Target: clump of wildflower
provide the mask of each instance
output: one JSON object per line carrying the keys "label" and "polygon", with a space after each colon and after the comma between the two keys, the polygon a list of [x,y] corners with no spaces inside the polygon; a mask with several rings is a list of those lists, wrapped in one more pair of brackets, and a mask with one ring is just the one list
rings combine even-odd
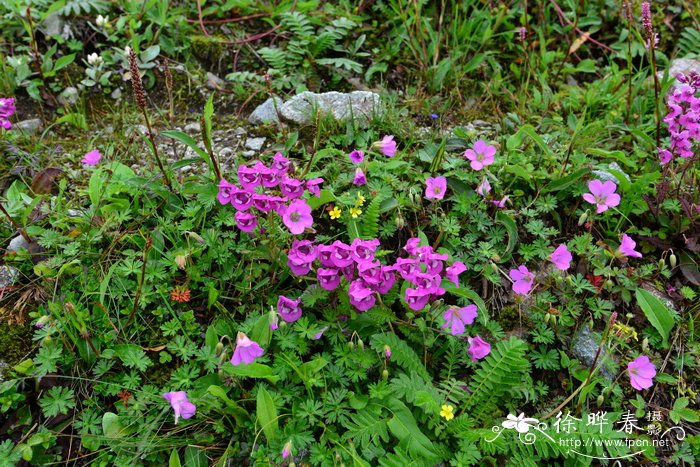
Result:
{"label": "clump of wildflower", "polygon": [[15,102],[15,98],[0,98],[0,127],[8,130],[12,128],[12,125],[9,119],[16,111]]}
{"label": "clump of wildflower", "polygon": [[182,285],[180,286],[176,286],[171,292],[170,296],[173,301],[184,303],[185,302],[189,302],[190,298],[190,290],[186,286]]}
{"label": "clump of wildflower", "polygon": [[493,164],[495,159],[496,147],[487,143],[482,140],[477,140],[472,149],[467,149],[464,153],[465,158],[471,161],[470,165],[473,169],[478,171],[487,166]]}
{"label": "clump of wildflower", "polygon": [[301,234],[307,228],[311,227],[313,224],[313,219],[311,215],[311,208],[305,200],[295,200],[288,206],[284,212],[283,219],[284,224],[287,226],[292,234]]}
{"label": "clump of wildflower", "polygon": [[676,77],[683,85],[676,89],[669,95],[667,104],[670,112],[665,116],[664,121],[668,126],[670,137],[670,145],[668,149],[659,149],[659,155],[662,165],[670,162],[675,155],[685,159],[694,156],[693,145],[700,140],[700,97],[696,97],[700,84],[700,80],[680,74]]}
{"label": "clump of wildflower", "polygon": [[95,149],[86,153],[81,161],[83,164],[92,166],[96,165],[101,161],[102,155],[99,150]]}
{"label": "clump of wildflower", "polygon": [[188,401],[186,391],[175,391],[163,394],[162,397],[169,402],[174,412],[175,418],[175,424],[177,424],[179,418],[188,419],[192,417],[196,412],[196,406]]}
{"label": "clump of wildflower", "polygon": [[443,199],[447,189],[447,182],[446,178],[442,176],[436,177],[430,177],[426,179],[426,184],[425,195],[426,199],[435,199],[439,200]]}
{"label": "clump of wildflower", "polygon": [[248,364],[253,363],[256,358],[263,355],[264,351],[258,343],[249,339],[247,335],[242,332],[238,332],[235,349],[232,357],[230,361],[232,365],[237,366],[243,364]]}
{"label": "clump of wildflower", "polygon": [[287,322],[291,323],[296,321],[300,318],[302,314],[301,303],[301,299],[295,299],[297,300],[290,299],[282,295],[278,296],[277,310],[278,314]]}
{"label": "clump of wildflower", "polygon": [[610,180],[603,182],[597,179],[595,180],[589,181],[588,186],[590,193],[583,194],[583,199],[589,203],[597,205],[596,213],[603,213],[611,207],[619,206],[621,196],[616,193],[617,185]]}

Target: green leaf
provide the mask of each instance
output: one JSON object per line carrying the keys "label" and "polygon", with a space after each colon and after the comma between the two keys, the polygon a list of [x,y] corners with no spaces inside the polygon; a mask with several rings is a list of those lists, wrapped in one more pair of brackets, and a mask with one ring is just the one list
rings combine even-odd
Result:
{"label": "green leaf", "polygon": [[550,182],[542,189],[542,193],[547,193],[560,191],[576,183],[580,182],[586,174],[590,172],[590,168],[584,168],[576,171],[568,175],[558,179]]}
{"label": "green leaf", "polygon": [[348,219],[347,230],[350,241],[361,237],[358,222],[354,219],[350,219],[349,221]]}
{"label": "green leaf", "polygon": [[55,73],[56,72],[66,67],[72,63],[75,60],[76,54],[71,54],[60,57],[56,61],[52,71]]}
{"label": "green leaf", "polygon": [[431,441],[420,430],[412,413],[402,402],[397,399],[391,399],[388,403],[388,407],[391,411],[393,416],[388,420],[387,425],[392,434],[399,440],[399,446],[407,450],[415,456],[419,456],[428,459],[435,459],[437,456],[435,449]]}
{"label": "green leaf", "polygon": [[176,448],[173,448],[169,460],[169,467],[181,467],[181,462]]}
{"label": "green leaf", "polygon": [[168,138],[174,139],[184,144],[190,148],[205,161],[208,161],[208,154],[198,146],[195,140],[189,135],[181,131],[175,130],[167,130],[159,133],[160,135]]}
{"label": "green leaf", "polygon": [[268,441],[272,441],[276,437],[278,429],[278,421],[277,410],[273,398],[264,387],[259,387],[256,402],[256,408],[258,420]]}
{"label": "green leaf", "polygon": [[421,378],[426,381],[431,381],[431,378],[423,363],[413,347],[408,344],[392,333],[393,334],[376,334],[371,337],[370,344],[371,348],[378,353],[384,352],[384,348],[387,344],[391,348],[392,352],[391,360],[402,367],[408,372],[415,372]]}
{"label": "green leaf", "polygon": [[518,233],[517,226],[514,220],[502,211],[499,211],[496,215],[496,221],[504,225],[508,234],[508,241],[506,249],[505,254],[508,255],[512,252],[518,240]]}
{"label": "green leaf", "polygon": [[538,135],[535,129],[532,125],[523,125],[516,134],[512,136],[508,139],[506,144],[507,148],[511,150],[516,148],[521,145],[523,134],[531,138],[548,158],[552,156],[550,149],[540,135]]}
{"label": "green leaf", "polygon": [[667,306],[651,293],[641,288],[637,288],[635,293],[638,304],[653,327],[659,332],[663,340],[662,345],[664,348],[668,347],[668,340],[671,331],[675,323],[675,315]]}
{"label": "green leaf", "polygon": [[325,204],[337,200],[333,192],[329,190],[323,189],[320,193],[320,197],[316,197],[314,196],[308,199],[307,198],[307,203],[312,209],[316,209],[321,206]]}
{"label": "green leaf", "polygon": [[184,456],[184,460],[185,466],[190,467],[208,467],[209,463],[208,459],[205,453],[200,449],[192,446],[188,446],[185,450]]}
{"label": "green leaf", "polygon": [[103,416],[102,423],[102,427],[104,435],[108,438],[120,438],[126,436],[131,431],[123,426],[117,414],[110,412],[106,412]]}
{"label": "green leaf", "polygon": [[156,58],[160,53],[160,45],[153,45],[141,53],[139,56],[140,61],[144,64],[150,62]]}
{"label": "green leaf", "polygon": [[669,414],[670,418],[675,423],[679,423],[682,419],[690,423],[696,423],[700,421],[700,417],[697,411],[687,408],[689,401],[688,397],[683,397],[678,399],[674,402],[673,407]]}
{"label": "green leaf", "polygon": [[279,375],[275,374],[272,368],[266,365],[257,363],[252,363],[248,364],[243,364],[235,366],[228,364],[224,365],[224,372],[233,376],[259,378],[265,379],[274,384],[282,378]]}

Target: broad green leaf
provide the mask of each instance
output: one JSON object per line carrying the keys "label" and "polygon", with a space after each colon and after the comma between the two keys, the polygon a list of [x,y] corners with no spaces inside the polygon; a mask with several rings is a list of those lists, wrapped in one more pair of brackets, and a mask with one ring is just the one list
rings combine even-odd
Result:
{"label": "broad green leaf", "polygon": [[64,68],[69,65],[75,60],[76,54],[71,54],[60,57],[56,61],[52,71],[55,73],[56,72]]}
{"label": "broad green leaf", "polygon": [[169,467],[181,467],[181,462],[176,448],[173,448],[169,460]]}
{"label": "broad green leaf", "polygon": [[586,174],[590,172],[590,169],[584,168],[576,171],[568,175],[563,177],[556,180],[553,180],[549,183],[542,189],[542,193],[547,193],[560,191],[572,185],[581,181]]}
{"label": "broad green leaf", "polygon": [[230,364],[224,365],[224,370],[227,374],[235,376],[244,377],[260,378],[265,379],[273,383],[275,383],[280,380],[280,376],[274,373],[273,369],[266,365],[253,362],[249,364],[243,364],[235,366]]}
{"label": "broad green leaf", "polygon": [[323,189],[320,193],[320,197],[311,196],[307,201],[307,203],[313,210],[325,204],[337,200],[333,192],[329,190]]}
{"label": "broad green leaf", "polygon": [[184,456],[184,465],[188,467],[209,467],[209,461],[204,451],[200,449],[193,446],[189,446],[185,449]]}
{"label": "broad green leaf", "polygon": [[637,288],[635,293],[637,301],[640,307],[648,320],[661,336],[663,341],[662,344],[664,348],[668,347],[668,339],[671,331],[675,323],[675,314],[659,299],[649,292],[641,288]]}
{"label": "broad green leaf", "polygon": [[102,424],[103,432],[106,438],[120,438],[128,434],[131,431],[123,426],[117,414],[111,412],[107,412],[103,415]]}
{"label": "broad green leaf", "polygon": [[348,235],[351,241],[357,238],[361,237],[359,229],[359,225],[357,221],[353,219],[349,219],[347,226],[347,229]]}
{"label": "broad green leaf", "polygon": [[683,397],[678,399],[674,402],[673,407],[669,414],[670,418],[674,423],[678,423],[682,420],[692,423],[696,423],[700,421],[700,417],[697,411],[687,408],[689,401],[688,397]]}
{"label": "broad green leaf", "polygon": [[514,220],[502,211],[499,211],[496,215],[496,221],[504,225],[508,234],[508,241],[506,249],[505,254],[508,255],[512,252],[518,240],[518,233],[517,226]]}
{"label": "broad green leaf", "polygon": [[153,45],[142,52],[139,56],[140,61],[145,64],[153,60],[159,55],[160,51],[160,45]]}
{"label": "broad green leaf", "polygon": [[263,386],[258,389],[256,404],[257,417],[263,431],[268,440],[271,441],[276,437],[278,429],[278,423],[277,410],[273,398]]}

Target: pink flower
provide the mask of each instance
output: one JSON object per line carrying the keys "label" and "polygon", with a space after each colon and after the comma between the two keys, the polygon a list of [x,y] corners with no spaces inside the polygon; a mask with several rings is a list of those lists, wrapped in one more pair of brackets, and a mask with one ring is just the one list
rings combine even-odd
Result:
{"label": "pink flower", "polygon": [[387,359],[391,357],[392,353],[390,346],[386,345],[384,347],[384,354]]}
{"label": "pink flower", "polygon": [[348,290],[349,302],[359,311],[366,311],[373,307],[376,301],[373,291],[367,287],[361,279],[358,279],[351,282]]}
{"label": "pink flower", "polygon": [[324,178],[316,178],[308,180],[307,179],[306,185],[306,189],[313,195],[317,197],[320,197],[320,185],[324,182]]}
{"label": "pink flower", "polygon": [[257,216],[241,211],[235,212],[234,218],[236,222],[237,227],[242,231],[247,232],[252,232],[257,226]]}
{"label": "pink flower", "polygon": [[447,187],[447,183],[446,178],[442,176],[436,177],[430,177],[426,179],[426,186],[425,195],[426,199],[443,199],[446,192]]}
{"label": "pink flower", "polygon": [[284,175],[280,183],[279,187],[282,194],[284,196],[291,199],[301,197],[303,194],[305,189],[305,185],[303,181],[291,178],[285,175]]}
{"label": "pink flower", "polygon": [[382,138],[384,139],[374,143],[373,146],[378,147],[381,153],[388,157],[393,157],[396,153],[397,149],[397,145],[394,140],[394,135],[387,135]]}
{"label": "pink flower", "polygon": [[410,308],[415,311],[421,311],[427,304],[429,299],[432,292],[432,289],[416,288],[406,288],[404,298]]}
{"label": "pink flower", "polygon": [[95,149],[86,153],[81,161],[83,164],[92,166],[97,165],[100,161],[102,157],[102,156],[99,150]]}
{"label": "pink flower", "polygon": [[247,190],[253,190],[261,184],[261,179],[259,171],[254,168],[248,167],[244,165],[239,165],[238,170],[239,184],[240,182],[241,186]]}
{"label": "pink flower", "polygon": [[653,383],[652,379],[656,376],[656,369],[654,364],[650,362],[649,358],[646,356],[639,356],[628,364],[627,369],[632,387],[640,391],[651,387]]}
{"label": "pink flower", "polygon": [[597,213],[601,213],[612,207],[619,205],[621,197],[615,193],[617,186],[614,182],[608,180],[604,182],[596,179],[589,182],[588,186],[590,193],[583,194],[583,199],[589,203],[597,205]]}
{"label": "pink flower", "polygon": [[288,159],[284,157],[281,153],[277,152],[273,157],[273,162],[271,165],[271,169],[275,170],[280,175],[285,173],[289,170],[291,163]]}
{"label": "pink flower", "polygon": [[237,210],[241,211],[245,211],[249,209],[252,205],[253,201],[253,196],[252,192],[246,191],[241,189],[235,188],[230,191],[231,205]]}
{"label": "pink flower", "polygon": [[323,335],[328,328],[328,326],[327,326],[325,327],[324,327],[318,332],[313,336],[313,340],[320,340]]}
{"label": "pink flower", "polygon": [[447,267],[446,272],[446,278],[455,284],[455,287],[459,287],[459,275],[463,272],[467,270],[467,267],[460,261],[455,261],[451,266]]}
{"label": "pink flower", "polygon": [[354,163],[357,164],[361,163],[364,159],[364,152],[359,150],[353,150],[349,155],[350,160]]}
{"label": "pink flower", "polygon": [[533,285],[534,279],[534,274],[529,271],[526,266],[522,265],[517,269],[513,269],[509,271],[509,276],[514,282],[512,288],[514,293],[522,295],[525,295],[529,293]]}
{"label": "pink flower", "polygon": [[483,178],[482,182],[480,183],[476,189],[476,192],[483,197],[486,197],[491,190],[491,186],[488,180],[489,179]]}
{"label": "pink flower", "polygon": [[353,180],[353,184],[358,186],[365,185],[367,182],[366,177],[362,169],[358,168],[357,168],[355,172],[355,175]]}
{"label": "pink flower", "polygon": [[641,258],[642,254],[634,249],[636,245],[636,243],[632,238],[625,234],[622,235],[621,243],[617,251],[626,257],[634,257]]}
{"label": "pink flower", "polygon": [[289,229],[291,233],[297,235],[303,233],[305,229],[311,227],[313,224],[313,219],[311,215],[311,208],[305,200],[300,200],[296,199],[286,209],[282,217],[283,218],[283,222]]}
{"label": "pink flower", "polygon": [[12,124],[8,118],[16,112],[15,102],[15,98],[0,98],[0,127],[8,130],[12,128]]}
{"label": "pink flower", "polygon": [[572,256],[567,247],[566,244],[563,244],[558,246],[550,256],[550,261],[555,265],[557,269],[564,271],[569,269],[572,260]]}
{"label": "pink flower", "polygon": [[250,339],[242,332],[238,332],[235,349],[232,357],[230,361],[232,365],[237,366],[241,364],[250,364],[258,357],[263,355],[264,351],[259,344]]}
{"label": "pink flower", "polygon": [[499,208],[504,208],[507,201],[508,201],[509,197],[509,195],[505,195],[501,200],[490,200],[491,203],[495,205]]}
{"label": "pink flower", "polygon": [[487,356],[490,352],[491,348],[490,344],[486,343],[478,334],[474,337],[468,337],[469,348],[468,351],[472,361],[479,360]]}
{"label": "pink flower", "polygon": [[336,240],[331,246],[333,247],[333,251],[331,255],[331,260],[334,266],[338,268],[343,268],[351,265],[354,261],[353,256],[353,249],[348,245],[343,243],[342,241]]}
{"label": "pink flower", "polygon": [[379,239],[368,240],[364,240],[357,238],[351,243],[352,253],[353,259],[358,263],[366,261],[372,261],[374,258],[374,254],[377,248],[380,244]]}
{"label": "pink flower", "polygon": [[301,317],[302,313],[301,305],[301,299],[293,300],[286,297],[282,295],[278,296],[277,309],[278,313],[286,322],[291,323],[297,321]]}
{"label": "pink flower", "polygon": [[336,289],[340,282],[340,276],[337,269],[330,268],[317,268],[317,278],[320,286],[324,289],[330,291]]}
{"label": "pink flower", "polygon": [[176,391],[174,392],[169,392],[162,395],[162,397],[170,403],[175,415],[175,424],[177,424],[179,418],[189,419],[196,413],[196,406],[187,400],[187,396],[185,391]]}
{"label": "pink flower", "polygon": [[471,325],[478,315],[476,305],[472,304],[461,308],[453,306],[449,307],[448,308],[443,315],[445,322],[441,327],[442,330],[450,326],[450,331],[453,336],[459,335],[465,333],[465,325]]}
{"label": "pink flower", "polygon": [[667,149],[662,149],[664,150],[659,150],[659,154],[660,164],[664,165],[670,162],[673,158],[673,153]]}
{"label": "pink flower", "polygon": [[222,178],[218,185],[219,191],[218,189],[217,199],[220,204],[226,205],[231,203],[231,197],[233,192],[239,190],[235,185],[230,183]]}
{"label": "pink flower", "polygon": [[283,447],[283,449],[281,453],[282,458],[285,459],[291,455],[292,443],[291,439]]}
{"label": "pink flower", "polygon": [[470,166],[471,164],[472,169],[479,171],[486,166],[493,164],[495,157],[496,147],[492,145],[489,145],[481,139],[476,141],[472,149],[467,149],[464,154],[464,157],[471,161]]}

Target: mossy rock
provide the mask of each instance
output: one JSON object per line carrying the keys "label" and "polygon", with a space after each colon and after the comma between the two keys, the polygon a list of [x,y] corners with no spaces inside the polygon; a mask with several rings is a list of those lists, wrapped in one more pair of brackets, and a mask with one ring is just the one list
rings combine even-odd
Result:
{"label": "mossy rock", "polygon": [[31,341],[32,331],[30,327],[26,325],[22,325],[10,324],[0,321],[0,363],[4,362],[7,366],[4,368],[0,365],[0,381],[4,379],[2,375],[7,368],[10,368],[17,364],[25,358],[31,349]]}

